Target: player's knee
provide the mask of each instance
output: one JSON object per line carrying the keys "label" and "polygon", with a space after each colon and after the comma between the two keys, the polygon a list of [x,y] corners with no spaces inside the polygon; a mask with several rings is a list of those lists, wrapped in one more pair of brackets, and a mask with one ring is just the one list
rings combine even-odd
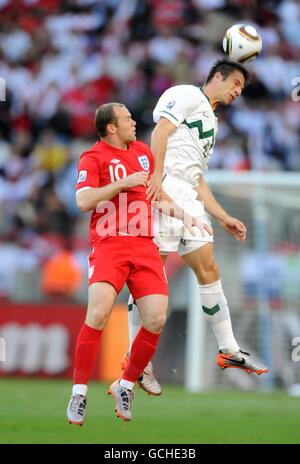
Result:
{"label": "player's knee", "polygon": [[162,313],[159,313],[155,315],[148,321],[148,330],[155,333],[159,333],[162,331],[166,321],[166,314]]}
{"label": "player's knee", "polygon": [[95,328],[99,330],[102,330],[105,326],[107,322],[109,317],[110,311],[107,310],[99,305],[100,306],[94,306],[88,310],[87,320],[88,324]]}
{"label": "player's knee", "polygon": [[199,281],[204,284],[206,281],[217,280],[219,279],[219,269],[217,264],[215,260],[212,260],[201,263],[198,267],[196,273]]}
{"label": "player's knee", "polygon": [[218,273],[219,271],[218,265],[217,264],[215,260],[212,260],[212,261],[208,263],[206,267],[204,267],[204,271],[208,273]]}

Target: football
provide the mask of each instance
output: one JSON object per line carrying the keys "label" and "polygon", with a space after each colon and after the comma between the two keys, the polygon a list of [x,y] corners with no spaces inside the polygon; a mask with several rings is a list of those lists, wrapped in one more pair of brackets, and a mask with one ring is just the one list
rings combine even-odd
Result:
{"label": "football", "polygon": [[230,60],[237,62],[242,63],[253,60],[258,56],[261,51],[262,47],[262,39],[260,35],[257,31],[254,26],[246,24],[235,24],[227,30],[223,39],[223,50]]}

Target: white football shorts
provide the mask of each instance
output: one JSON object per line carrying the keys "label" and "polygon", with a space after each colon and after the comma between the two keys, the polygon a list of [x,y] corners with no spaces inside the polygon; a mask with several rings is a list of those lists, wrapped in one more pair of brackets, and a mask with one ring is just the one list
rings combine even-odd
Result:
{"label": "white football shorts", "polygon": [[[177,252],[182,256],[192,252],[210,242],[213,242],[213,236],[206,231],[202,234],[198,228],[194,227],[195,236],[184,226],[183,221],[166,215],[161,213],[156,209],[154,209],[154,227],[155,243],[158,245],[160,254],[166,254],[170,252]],[[202,203],[197,198],[197,192],[184,180],[167,175],[164,179],[162,186],[164,191],[173,199],[176,204],[180,206],[189,214],[196,217],[200,217],[203,222],[211,226],[210,222],[206,214]]]}

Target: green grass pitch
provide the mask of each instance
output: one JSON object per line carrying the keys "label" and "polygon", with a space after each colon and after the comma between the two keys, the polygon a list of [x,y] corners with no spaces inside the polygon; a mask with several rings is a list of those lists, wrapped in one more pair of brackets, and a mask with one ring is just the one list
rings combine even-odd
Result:
{"label": "green grass pitch", "polygon": [[46,444],[63,443],[67,444],[76,443],[129,444],[141,443],[156,444],[175,444],[228,443],[232,444],[263,443],[300,443],[299,414],[300,399],[288,397],[284,392],[270,393],[243,392],[237,391],[213,391],[197,394],[188,394],[183,389],[165,385],[162,397],[151,397],[136,388],[136,397],[133,404],[133,420],[127,424],[117,418],[113,410],[113,400],[107,394],[107,386],[99,383],[90,383],[87,419],[82,428],[67,423],[65,413],[70,394],[71,382],[55,380],[0,379],[1,382],[0,443],[41,443]]}

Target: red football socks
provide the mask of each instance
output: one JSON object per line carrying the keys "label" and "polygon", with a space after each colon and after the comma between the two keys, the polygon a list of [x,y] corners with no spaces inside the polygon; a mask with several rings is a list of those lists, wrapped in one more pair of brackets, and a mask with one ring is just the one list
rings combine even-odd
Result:
{"label": "red football socks", "polygon": [[78,336],[76,345],[74,370],[73,381],[74,385],[77,384],[87,384],[92,371],[99,347],[100,338],[103,330],[99,330],[89,327],[88,325],[84,324],[81,329]]}
{"label": "red football socks", "polygon": [[151,359],[155,352],[159,340],[160,334],[150,332],[143,327],[141,327],[133,342],[129,359],[129,361],[125,369],[123,374],[122,379],[132,382],[136,382],[143,372],[148,363]]}

